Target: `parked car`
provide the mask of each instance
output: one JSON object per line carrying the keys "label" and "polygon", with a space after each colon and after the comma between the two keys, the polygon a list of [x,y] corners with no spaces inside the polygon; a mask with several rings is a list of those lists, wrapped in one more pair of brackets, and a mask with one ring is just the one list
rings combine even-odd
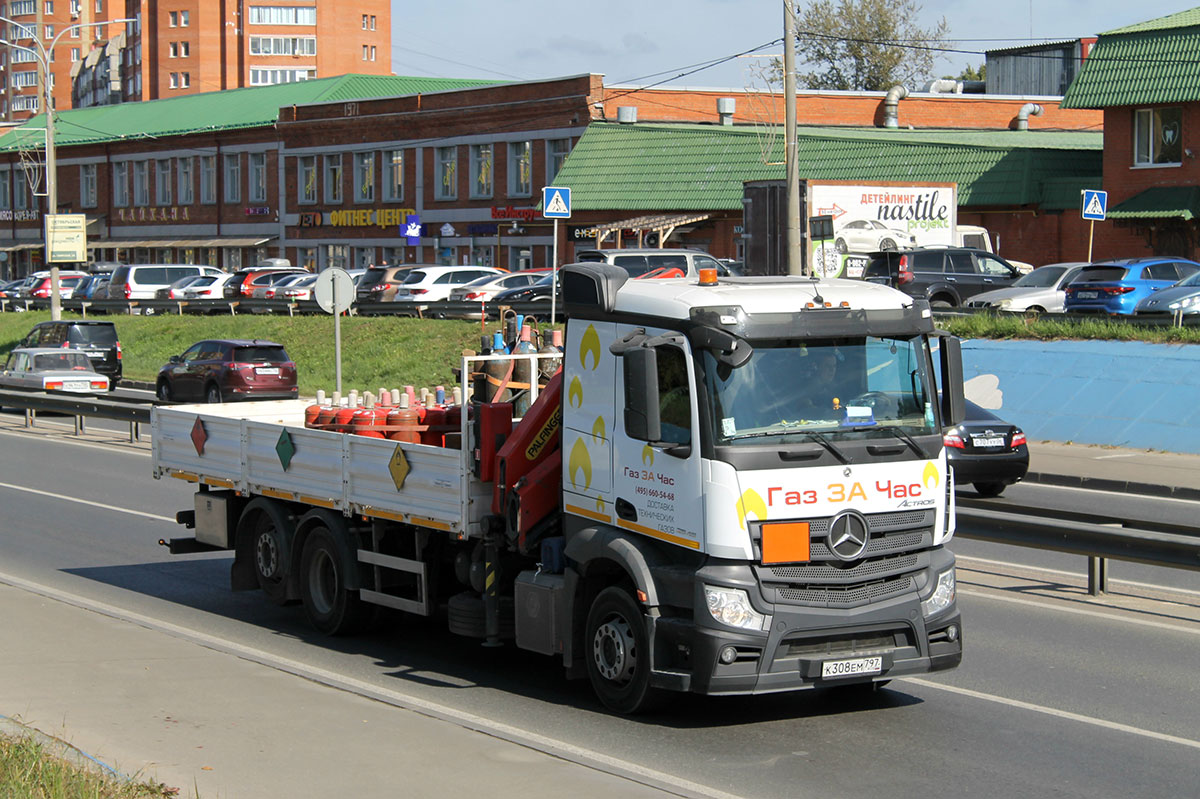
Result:
{"label": "parked car", "polygon": [[1018,270],[1002,258],[981,250],[962,248],[933,247],[896,251],[883,251],[872,254],[863,272],[862,280],[889,285],[914,297],[927,299],[933,307],[959,307],[969,298],[988,290],[1008,287],[1020,277]]}
{"label": "parked car", "polygon": [[13,299],[19,296],[19,289],[25,278],[19,278],[17,279],[0,282],[0,298]]}
{"label": "parked car", "polygon": [[878,220],[853,220],[842,225],[835,233],[835,249],[840,253],[853,252],[868,253],[887,250],[895,250],[916,244],[916,237],[906,231],[893,228]]}
{"label": "parked car", "polygon": [[971,297],[966,303],[966,307],[989,308],[1000,311],[1040,313],[1062,313],[1064,309],[1065,287],[1078,277],[1087,262],[1066,262],[1041,266],[1024,275],[1007,288],[984,292]]}
{"label": "parked car", "polygon": [[0,375],[0,387],[9,388],[89,394],[108,391],[110,387],[109,377],[93,371],[90,360],[84,353],[70,349],[28,348],[16,348],[11,351]]}
{"label": "parked car", "polygon": [[313,299],[312,294],[315,284],[320,275],[315,274],[307,274],[294,281],[281,282],[267,289],[266,298],[271,299],[282,299],[290,302],[308,300]]}
{"label": "parked car", "polygon": [[315,275],[306,271],[300,271],[289,274],[279,274],[270,276],[275,279],[254,281],[251,285],[253,285],[252,297],[256,299],[274,299],[276,295],[276,289],[292,284],[299,280]]}
{"label": "parked car", "polygon": [[307,274],[306,270],[288,266],[275,266],[273,267],[261,267],[239,270],[233,273],[233,278],[224,284],[223,291],[226,299],[249,299],[257,287],[271,285],[288,275]]}
{"label": "parked car", "polygon": [[1028,470],[1029,455],[1026,437],[1023,431],[973,402],[967,400],[965,418],[961,423],[944,431],[944,440],[948,461],[954,472],[956,485],[972,484],[978,494],[987,497],[999,496],[1008,486],[1024,478]]}
{"label": "parked car", "polygon": [[182,290],[183,298],[187,300],[208,299],[224,299],[224,287],[235,278],[235,274],[226,273],[218,276],[208,276],[208,282],[198,282],[190,284]]}
{"label": "parked car", "polygon": [[173,282],[187,276],[203,274],[221,275],[223,271],[211,266],[186,264],[136,264],[119,266],[113,270],[106,296],[110,299],[139,300],[153,299],[158,289],[169,287]]}
{"label": "parked car", "polygon": [[161,401],[203,401],[211,403],[248,399],[295,399],[298,395],[296,366],[280,343],[265,340],[215,339],[198,342],[179,356],[172,356],[167,364],[160,368],[156,381],[156,394]]}
{"label": "parked car", "polygon": [[481,266],[422,266],[409,271],[393,298],[393,302],[423,303],[423,304],[447,299],[453,289],[467,284],[482,277],[506,274],[505,270]]}
{"label": "parked car", "polygon": [[722,265],[719,261],[706,253],[701,251],[682,248],[623,248],[621,249],[587,249],[577,250],[575,254],[575,262],[604,262],[623,267],[633,277],[664,267],[677,267],[683,269],[689,277],[697,277],[699,268],[716,268],[720,274]]}
{"label": "parked car", "polygon": [[391,302],[397,290],[408,272],[415,268],[434,265],[416,264],[404,264],[402,265],[392,265],[374,266],[367,269],[357,285],[356,290],[356,302]]}
{"label": "parked car", "polygon": [[1140,302],[1159,290],[1167,288],[1200,270],[1200,264],[1186,259],[1158,256],[1100,261],[1085,267],[1075,281],[1066,288],[1065,310],[1069,313],[1095,313],[1117,315],[1133,315]]}
{"label": "parked car", "polygon": [[155,299],[184,299],[184,291],[187,287],[198,284],[200,281],[209,282],[216,279],[217,275],[189,275],[173,282],[169,286],[158,289],[155,293]]}
{"label": "parked car", "polygon": [[1172,317],[1177,313],[1188,316],[1200,313],[1200,271],[1197,271],[1169,287],[1157,291],[1140,301],[1135,308],[1135,314],[1141,318]]}
{"label": "parked car", "polygon": [[[51,297],[51,274],[49,270],[32,273],[31,278],[21,290],[23,297],[34,299],[45,299]],[[59,270],[59,298],[70,298],[75,286],[82,280],[88,276],[86,272],[77,271]]]}
{"label": "parked car", "polygon": [[[448,300],[454,302],[469,302],[484,303],[493,299],[498,293],[511,289],[529,286],[537,282],[548,274],[548,270],[541,269],[537,270],[527,270],[497,275],[487,275],[450,291]],[[480,319],[480,314],[476,312],[472,314],[466,314],[467,318]]]}
{"label": "parked car", "polygon": [[47,321],[36,324],[17,346],[24,348],[41,348],[72,349],[84,353],[89,360],[94,370],[110,378],[111,387],[115,387],[122,377],[122,350],[114,323],[110,321],[84,319]]}
{"label": "parked car", "polygon": [[[535,302],[545,302],[545,313],[539,312],[533,316],[540,321],[549,321],[549,315],[551,295],[555,277],[552,273],[548,273],[532,285],[506,290],[497,294],[493,298],[493,303],[498,304]],[[560,279],[557,288],[558,309],[562,308],[562,287]]]}

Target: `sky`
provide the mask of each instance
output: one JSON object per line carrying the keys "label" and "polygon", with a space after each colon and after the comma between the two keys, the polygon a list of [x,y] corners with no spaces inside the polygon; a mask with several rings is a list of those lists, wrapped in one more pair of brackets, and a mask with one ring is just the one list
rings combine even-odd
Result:
{"label": "sky", "polygon": [[[764,45],[783,36],[783,6],[780,0],[603,0],[442,0],[432,3],[393,0],[393,73],[405,75],[506,80],[530,80],[590,73],[604,74],[606,85],[659,83],[676,87],[766,88],[760,75],[770,57],[738,56],[706,69],[701,66],[745,52],[780,56],[782,45]],[[1133,4],[1125,0],[988,0],[921,0],[920,27],[931,28],[944,16],[957,49],[974,52],[947,54],[936,67],[940,75],[958,75],[966,67],[984,63],[983,50],[1083,37],[1185,10],[1194,6],[1151,0]]]}

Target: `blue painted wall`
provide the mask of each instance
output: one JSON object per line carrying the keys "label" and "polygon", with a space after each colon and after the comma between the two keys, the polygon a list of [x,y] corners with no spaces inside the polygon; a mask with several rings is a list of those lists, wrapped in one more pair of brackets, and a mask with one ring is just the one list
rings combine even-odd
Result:
{"label": "blue painted wall", "polygon": [[1155,449],[1176,452],[1200,453],[1200,346],[1100,341],[1006,341],[974,340],[962,342],[967,397],[1024,429],[1030,439]]}

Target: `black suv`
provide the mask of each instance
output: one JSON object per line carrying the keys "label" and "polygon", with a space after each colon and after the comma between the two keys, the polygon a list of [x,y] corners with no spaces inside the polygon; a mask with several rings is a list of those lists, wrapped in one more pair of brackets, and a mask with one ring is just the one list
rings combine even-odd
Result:
{"label": "black suv", "polygon": [[863,272],[862,279],[894,287],[914,297],[927,299],[932,307],[957,307],[970,297],[985,291],[1007,287],[1020,277],[1021,273],[1004,259],[983,250],[947,247],[929,247],[905,250],[877,252],[872,254]]}
{"label": "black suv", "polygon": [[87,354],[95,371],[110,377],[110,391],[122,377],[122,353],[114,323],[107,321],[84,320],[44,322],[37,324],[17,346],[22,347],[48,347],[76,349]]}

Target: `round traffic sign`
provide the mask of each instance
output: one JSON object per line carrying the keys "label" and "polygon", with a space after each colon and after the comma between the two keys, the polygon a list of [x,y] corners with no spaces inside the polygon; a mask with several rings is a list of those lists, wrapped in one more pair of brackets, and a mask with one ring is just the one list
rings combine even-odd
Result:
{"label": "round traffic sign", "polygon": [[355,291],[353,281],[348,272],[341,268],[333,267],[321,272],[314,286],[313,295],[320,308],[329,314],[340,314],[349,309],[354,299]]}

